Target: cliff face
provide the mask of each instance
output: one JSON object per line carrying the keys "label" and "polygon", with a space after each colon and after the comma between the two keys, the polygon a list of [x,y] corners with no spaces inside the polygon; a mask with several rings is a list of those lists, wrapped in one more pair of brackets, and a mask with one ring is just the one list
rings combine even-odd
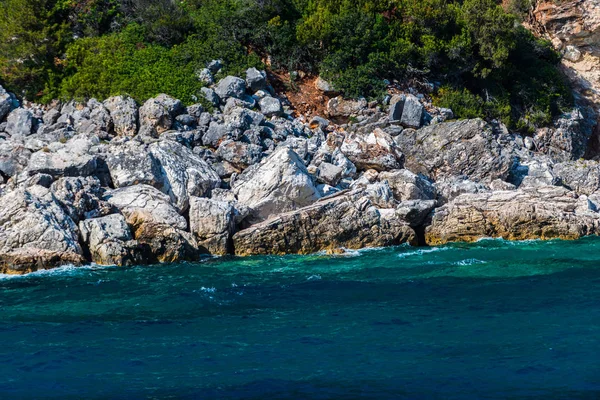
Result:
{"label": "cliff face", "polygon": [[600,156],[600,93],[600,0],[544,0],[538,2],[531,11],[528,26],[534,33],[551,41],[556,49],[560,51],[564,56],[562,63],[564,72],[571,81],[575,90],[579,106],[587,110],[586,114],[591,123],[596,124],[595,133],[591,140],[587,155],[591,158],[596,158]]}

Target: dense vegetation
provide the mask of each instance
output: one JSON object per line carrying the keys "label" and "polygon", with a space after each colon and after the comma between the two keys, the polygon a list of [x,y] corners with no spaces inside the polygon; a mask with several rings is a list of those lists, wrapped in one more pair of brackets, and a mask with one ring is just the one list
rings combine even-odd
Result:
{"label": "dense vegetation", "polygon": [[514,0],[507,12],[494,0],[101,0],[3,0],[0,6],[0,82],[25,97],[42,101],[58,97],[66,98],[105,97],[126,92],[140,101],[164,91],[187,102],[193,102],[202,84],[195,75],[210,59],[221,58],[226,62],[223,74],[238,74],[250,66],[262,66],[266,61],[272,69],[302,70],[323,75],[349,96],[379,97],[385,88],[384,78],[434,84],[439,88],[434,95],[437,104],[452,108],[459,117],[483,116],[501,119],[514,128],[525,130],[547,123],[571,103],[570,92],[557,68],[559,57],[546,42],[536,39],[517,22],[529,0]]}

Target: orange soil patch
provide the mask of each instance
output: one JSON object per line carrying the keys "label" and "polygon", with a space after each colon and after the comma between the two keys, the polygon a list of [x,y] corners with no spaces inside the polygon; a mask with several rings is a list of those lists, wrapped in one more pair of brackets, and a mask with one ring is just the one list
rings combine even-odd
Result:
{"label": "orange soil patch", "polygon": [[315,116],[319,116],[326,117],[327,102],[331,99],[315,87],[316,76],[306,76],[299,78],[292,82],[288,72],[274,71],[269,71],[269,79],[275,90],[279,96],[288,100],[297,117],[304,116],[309,119]]}

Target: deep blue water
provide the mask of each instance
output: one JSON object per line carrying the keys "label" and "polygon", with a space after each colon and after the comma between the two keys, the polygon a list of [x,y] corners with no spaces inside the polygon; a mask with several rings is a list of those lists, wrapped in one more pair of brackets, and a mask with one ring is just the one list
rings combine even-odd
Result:
{"label": "deep blue water", "polygon": [[435,248],[400,248],[364,251],[346,256],[267,257],[240,259],[215,259],[199,263],[127,268],[66,268],[19,277],[0,277],[0,398],[173,399],[358,399],[600,399],[600,239],[587,239],[575,242],[535,242],[515,243],[493,240]]}

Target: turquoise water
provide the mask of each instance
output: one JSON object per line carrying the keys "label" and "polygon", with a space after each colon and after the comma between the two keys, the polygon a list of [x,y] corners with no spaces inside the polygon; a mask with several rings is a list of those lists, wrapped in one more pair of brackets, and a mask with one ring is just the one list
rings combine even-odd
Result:
{"label": "turquoise water", "polygon": [[343,256],[299,256],[209,260],[201,263],[129,268],[67,268],[20,277],[0,277],[0,399],[55,398],[122,399],[266,399],[397,399],[600,399],[600,239],[587,239],[575,242],[536,242],[514,243],[493,240],[423,249],[405,247],[358,252]]}

